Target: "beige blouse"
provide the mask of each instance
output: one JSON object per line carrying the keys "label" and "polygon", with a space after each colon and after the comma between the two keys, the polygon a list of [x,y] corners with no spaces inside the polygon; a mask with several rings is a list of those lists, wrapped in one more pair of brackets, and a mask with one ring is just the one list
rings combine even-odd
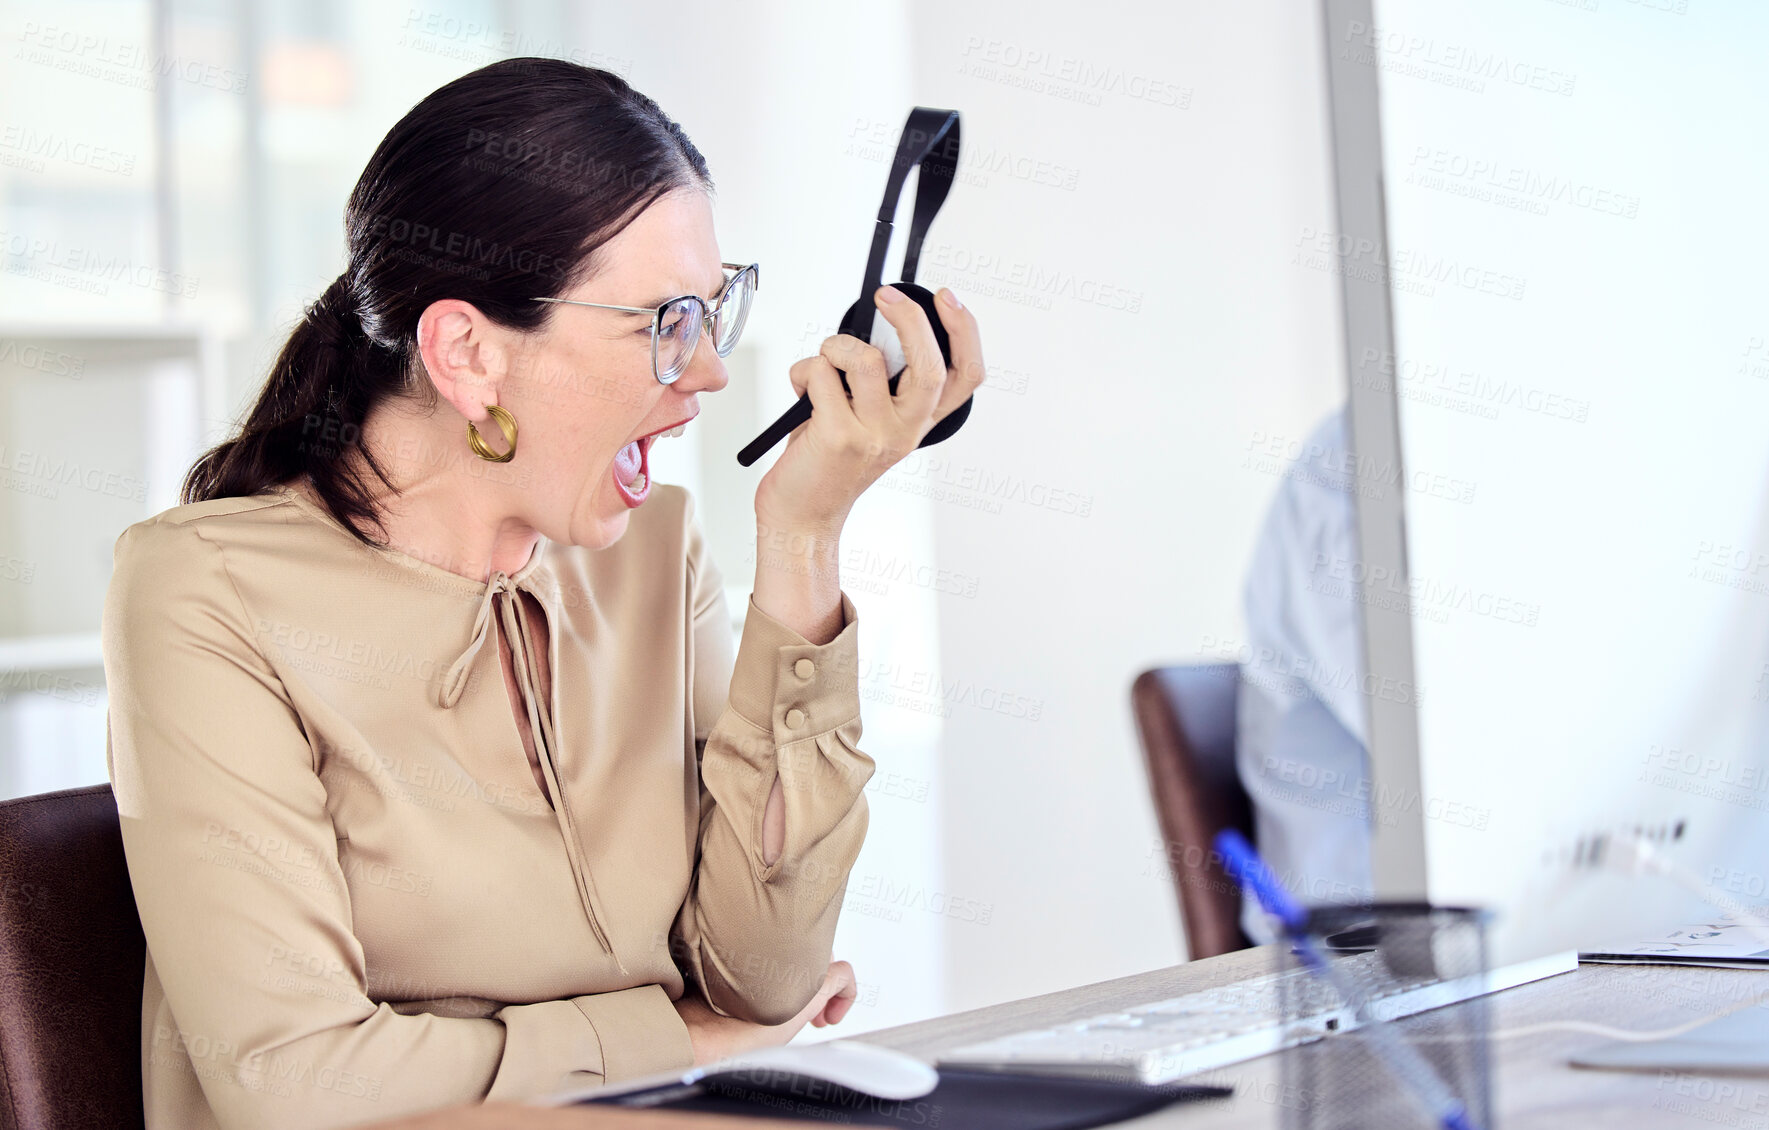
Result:
{"label": "beige blouse", "polygon": [[[126,529],[118,541],[102,629],[109,696],[109,767],[147,947],[142,1026],[146,1124],[159,1128],[343,1126],[482,1099],[518,1099],[693,1063],[688,1031],[672,1004],[690,980],[719,1012],[771,1025],[789,1020],[813,998],[827,968],[846,881],[865,834],[872,759],[861,751],[855,606],[842,594],[843,629],[818,646],[750,604],[735,658],[726,601],[684,489],[659,483],[616,544],[598,551],[543,541],[522,570],[481,583],[397,551],[365,547],[311,498],[290,488],[174,508]],[[501,670],[497,632],[505,633],[548,791],[536,787]],[[546,615],[551,697],[534,694],[541,668],[515,607],[517,589],[536,598]],[[761,816],[777,775],[785,792],[785,847],[773,865],[762,864]]]}

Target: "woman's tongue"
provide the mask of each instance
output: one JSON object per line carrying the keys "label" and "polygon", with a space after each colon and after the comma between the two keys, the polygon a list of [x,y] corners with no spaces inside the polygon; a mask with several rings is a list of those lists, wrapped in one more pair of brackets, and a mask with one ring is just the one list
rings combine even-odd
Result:
{"label": "woman's tongue", "polygon": [[622,485],[632,488],[637,484],[642,472],[648,472],[645,448],[638,440],[625,446],[618,452],[613,464],[614,474]]}

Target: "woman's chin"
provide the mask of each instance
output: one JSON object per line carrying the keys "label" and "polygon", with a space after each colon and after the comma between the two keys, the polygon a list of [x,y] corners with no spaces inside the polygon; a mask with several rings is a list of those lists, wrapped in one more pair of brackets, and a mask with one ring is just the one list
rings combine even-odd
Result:
{"label": "woman's chin", "polygon": [[615,499],[617,509],[611,510],[605,507],[597,515],[590,528],[585,531],[587,540],[576,540],[577,544],[593,549],[602,549],[611,546],[626,533],[630,520],[631,510]]}
{"label": "woman's chin", "polygon": [[587,499],[583,497],[570,525],[571,544],[593,549],[607,548],[622,538],[629,527],[632,510],[614,487],[611,475],[605,475],[598,488],[589,493]]}

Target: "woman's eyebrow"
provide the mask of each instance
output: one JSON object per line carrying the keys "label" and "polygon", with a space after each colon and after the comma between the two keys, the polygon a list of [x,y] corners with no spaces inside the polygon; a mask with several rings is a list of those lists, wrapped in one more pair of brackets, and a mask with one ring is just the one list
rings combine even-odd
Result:
{"label": "woman's eyebrow", "polygon": [[[712,284],[709,292],[698,295],[710,304],[715,300],[728,281],[723,269],[721,269],[716,283]],[[668,294],[660,296],[647,304],[650,308],[654,309],[666,302],[682,296],[684,292],[680,291],[674,291]]]}

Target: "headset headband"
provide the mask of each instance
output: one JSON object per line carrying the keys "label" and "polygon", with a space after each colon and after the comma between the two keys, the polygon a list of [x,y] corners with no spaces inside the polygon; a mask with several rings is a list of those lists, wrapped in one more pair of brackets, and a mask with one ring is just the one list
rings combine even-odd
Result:
{"label": "headset headband", "polygon": [[914,210],[903,263],[902,282],[914,282],[924,236],[953,186],[960,148],[960,117],[958,111],[916,107],[909,114],[894,157],[875,226],[872,244],[860,293],[861,303],[852,311],[861,324],[851,327],[844,323],[840,331],[870,341],[872,319],[876,311],[869,298],[883,283],[883,272],[902,189],[911,168],[920,166]]}

